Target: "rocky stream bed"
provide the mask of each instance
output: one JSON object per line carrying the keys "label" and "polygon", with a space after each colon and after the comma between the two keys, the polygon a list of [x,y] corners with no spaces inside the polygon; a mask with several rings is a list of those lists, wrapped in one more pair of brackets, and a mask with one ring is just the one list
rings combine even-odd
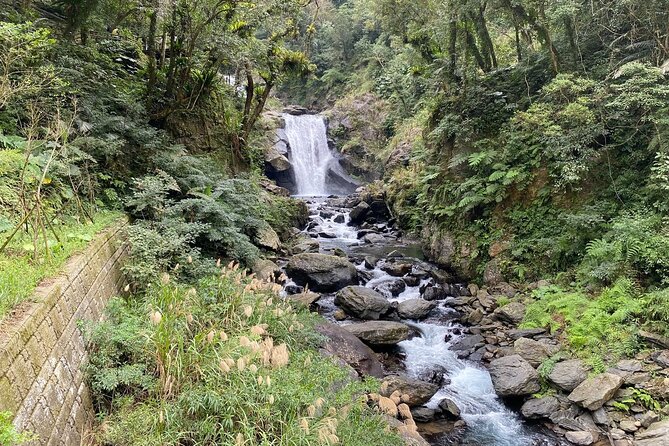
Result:
{"label": "rocky stream bed", "polygon": [[661,414],[633,401],[626,413],[613,406],[616,401],[632,401],[633,386],[647,387],[649,392],[669,394],[668,362],[669,353],[662,352],[639,359],[622,361],[604,374],[593,374],[581,359],[563,359],[556,363],[548,375],[540,378],[537,368],[562,348],[556,338],[542,329],[517,329],[525,311],[521,293],[547,284],[534,282],[521,291],[506,283],[481,288],[474,284],[458,283],[451,274],[424,260],[418,242],[403,238],[393,227],[383,202],[353,196],[306,199],[310,210],[310,222],[290,250],[291,256],[277,262],[289,278],[284,287],[286,298],[303,303],[329,320],[318,328],[329,340],[323,349],[352,368],[356,377],[372,376],[382,379],[381,393],[369,398],[412,445],[548,446],[577,445],[653,446],[669,445],[669,423],[661,420]]}

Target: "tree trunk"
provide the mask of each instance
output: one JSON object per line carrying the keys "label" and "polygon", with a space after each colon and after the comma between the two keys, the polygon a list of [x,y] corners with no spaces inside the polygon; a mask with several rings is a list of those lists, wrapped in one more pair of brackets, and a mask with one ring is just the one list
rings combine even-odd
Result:
{"label": "tree trunk", "polygon": [[155,90],[157,78],[156,55],[156,41],[158,0],[153,0],[152,3],[150,16],[149,33],[147,40],[148,64],[148,77],[147,94],[149,109],[151,108],[155,94]]}

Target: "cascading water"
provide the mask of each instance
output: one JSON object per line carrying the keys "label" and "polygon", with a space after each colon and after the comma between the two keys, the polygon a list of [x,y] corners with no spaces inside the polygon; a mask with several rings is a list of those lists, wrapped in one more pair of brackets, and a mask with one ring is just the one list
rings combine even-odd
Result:
{"label": "cascading water", "polygon": [[293,167],[297,191],[297,195],[308,196],[324,196],[330,193],[327,182],[328,172],[336,161],[328,146],[326,127],[323,117],[318,115],[305,115],[295,116],[285,113],[285,132],[289,142],[290,148],[289,160]]}
{"label": "cascading water", "polygon": [[[460,359],[451,348],[452,342],[459,338],[464,327],[453,321],[448,301],[442,301],[432,312],[430,317],[420,322],[409,320],[401,321],[415,328],[419,335],[398,344],[398,348],[403,354],[404,373],[419,379],[424,379],[435,372],[444,373],[446,380],[441,388],[425,406],[435,409],[444,398],[450,398],[461,411],[461,417],[466,423],[465,429],[450,436],[450,430],[441,434],[431,431],[430,443],[434,446],[560,446],[567,444],[536,427],[525,424],[517,414],[505,406],[495,393],[490,374],[481,366],[472,361]],[[349,225],[346,210],[327,206],[328,201],[322,198],[309,199],[312,221],[315,225],[314,234],[323,250],[342,249],[360,259],[367,256],[384,258],[389,255],[413,255],[400,252],[410,247],[404,247],[388,233],[377,245],[364,244],[356,236],[357,229]],[[357,267],[360,274],[366,277],[365,286],[376,289],[392,302],[400,302],[421,297],[420,286],[429,279],[423,279],[415,286],[407,285],[401,293],[395,296],[387,285],[396,282],[397,278],[390,275],[381,268],[382,263],[372,268],[361,262]],[[334,295],[325,295],[318,301],[320,312],[334,322],[333,314],[338,307],[333,304]]]}

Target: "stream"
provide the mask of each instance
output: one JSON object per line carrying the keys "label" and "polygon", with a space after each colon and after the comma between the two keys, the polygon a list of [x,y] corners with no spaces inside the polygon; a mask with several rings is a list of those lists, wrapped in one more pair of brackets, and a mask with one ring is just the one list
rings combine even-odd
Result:
{"label": "stream", "polygon": [[[449,347],[468,330],[456,320],[457,316],[445,300],[434,301],[438,304],[423,321],[401,320],[419,334],[402,342],[383,355],[391,357],[391,361],[382,361],[388,374],[402,373],[414,378],[425,380],[436,373],[443,374],[439,390],[425,406],[434,410],[445,397],[451,399],[459,408],[466,427],[453,430],[453,424],[439,420],[419,426],[419,430],[431,445],[494,446],[554,446],[566,444],[538,426],[528,425],[496,396],[489,373],[483,366],[475,362],[461,359]],[[391,287],[399,279],[381,269],[388,259],[400,259],[427,271],[438,269],[422,259],[422,252],[417,242],[405,241],[385,222],[376,222],[371,233],[376,234],[372,242],[358,239],[360,228],[350,224],[349,209],[346,197],[328,196],[327,174],[324,170],[333,158],[323,152],[327,149],[322,120],[317,114],[305,118],[290,116],[287,131],[292,149],[291,156],[300,189],[295,194],[307,202],[310,212],[310,221],[304,233],[319,242],[320,252],[330,254],[340,249],[356,266],[363,285],[379,292],[393,303],[421,297],[421,286],[429,280],[427,276],[413,286],[408,285],[399,293]],[[317,303],[319,313],[332,322],[343,324],[355,323],[349,318],[339,322],[335,318],[334,294],[324,294]],[[313,151],[307,162],[294,160],[295,156],[303,158],[308,151]],[[318,128],[307,131],[311,123]]]}

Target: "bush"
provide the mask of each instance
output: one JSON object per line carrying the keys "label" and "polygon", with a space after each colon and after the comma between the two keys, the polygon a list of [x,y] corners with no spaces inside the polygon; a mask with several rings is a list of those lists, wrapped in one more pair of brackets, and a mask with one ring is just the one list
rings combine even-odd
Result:
{"label": "bush", "polygon": [[387,432],[384,423],[367,409],[364,394],[379,385],[373,381],[351,381],[348,370],[340,367],[335,360],[321,356],[317,349],[321,340],[312,327],[319,320],[305,309],[296,311],[276,294],[276,285],[250,280],[234,265],[215,276],[203,279],[195,289],[176,284],[165,274],[161,282],[150,286],[145,294],[125,301],[117,300],[109,307],[107,320],[88,330],[91,360],[86,372],[99,408],[109,415],[96,434],[100,443],[113,445],[240,444],[276,445],[344,444],[353,446],[370,444],[401,445],[399,438]]}
{"label": "bush", "polygon": [[600,358],[607,362],[632,353],[638,348],[636,336],[636,317],[642,306],[642,300],[632,282],[627,279],[619,279],[614,285],[603,290],[599,296],[592,297],[578,291],[567,291],[555,286],[543,287],[534,292],[535,301],[528,305],[522,326],[526,328],[548,328],[555,333],[559,333],[573,351],[584,357],[595,360]]}

